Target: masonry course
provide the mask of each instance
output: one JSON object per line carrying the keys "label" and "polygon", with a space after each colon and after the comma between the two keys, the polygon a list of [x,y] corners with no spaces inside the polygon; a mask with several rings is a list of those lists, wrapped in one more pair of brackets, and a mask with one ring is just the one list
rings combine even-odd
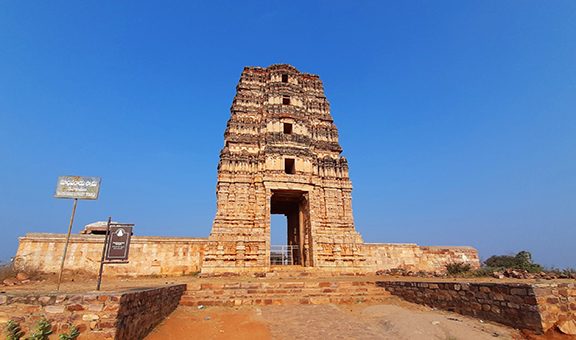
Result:
{"label": "masonry course", "polygon": [[65,333],[70,325],[75,325],[84,334],[89,333],[102,339],[142,339],[146,335],[178,306],[181,297],[186,288],[186,285],[169,285],[161,287],[132,289],[113,292],[59,293],[44,293],[16,292],[0,293],[0,325],[10,320],[17,321],[29,335],[31,330],[40,319],[44,318],[50,321],[55,333]]}
{"label": "masonry course", "polygon": [[391,294],[412,302],[497,322],[517,328],[531,330],[542,334],[557,325],[576,322],[576,283],[509,283],[457,282],[422,282],[400,281],[379,281],[377,285],[386,289]]}

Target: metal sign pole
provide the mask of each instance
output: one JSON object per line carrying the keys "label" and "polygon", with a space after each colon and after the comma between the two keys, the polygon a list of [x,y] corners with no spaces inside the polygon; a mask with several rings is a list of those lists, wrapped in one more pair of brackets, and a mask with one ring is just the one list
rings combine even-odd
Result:
{"label": "metal sign pole", "polygon": [[111,218],[110,216],[107,223],[107,226],[104,243],[102,253],[99,272],[98,277],[96,290],[99,291],[101,286],[102,275],[103,271],[105,256],[106,250],[108,243],[110,230]]}
{"label": "metal sign pole", "polygon": [[64,265],[70,238],[72,228],[76,209],[78,200],[76,197],[74,200],[72,212],[69,225],[66,241],[62,258],[60,269],[57,286],[57,291],[61,290],[60,289],[61,282],[62,278]]}

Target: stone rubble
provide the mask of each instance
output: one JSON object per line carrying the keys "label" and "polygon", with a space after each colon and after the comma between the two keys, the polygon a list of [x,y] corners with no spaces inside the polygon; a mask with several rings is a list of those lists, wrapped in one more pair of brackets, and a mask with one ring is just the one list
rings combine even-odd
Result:
{"label": "stone rubble", "polygon": [[576,272],[558,273],[559,272],[544,271],[533,273],[531,273],[525,270],[513,269],[506,269],[502,271],[496,271],[492,273],[492,277],[500,279],[508,278],[521,279],[542,279],[546,280],[567,279],[576,279]]}

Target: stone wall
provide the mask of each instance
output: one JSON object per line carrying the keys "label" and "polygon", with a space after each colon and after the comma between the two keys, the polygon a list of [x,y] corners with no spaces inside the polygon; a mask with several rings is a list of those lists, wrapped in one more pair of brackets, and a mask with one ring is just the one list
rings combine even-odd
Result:
{"label": "stone wall", "polygon": [[[459,262],[468,263],[475,267],[479,267],[479,259],[476,249],[469,247],[424,247],[413,244],[380,244],[367,243],[356,245],[355,249],[349,249],[342,245],[334,258],[336,262],[333,267],[319,267],[319,269],[330,271],[374,272],[380,270],[399,268],[412,271],[425,271],[429,272],[444,271],[448,263]],[[159,275],[175,276],[192,274],[200,271],[206,249],[219,244],[201,238],[148,237],[134,236],[132,240],[128,264],[105,265],[104,276],[136,276]],[[65,240],[65,234],[48,234],[32,233],[20,238],[20,244],[15,259],[16,269],[20,271],[38,271],[48,273],[58,273]],[[104,237],[99,235],[72,235],[65,265],[66,271],[80,271],[93,275],[97,275]],[[249,242],[245,242],[241,248],[232,241],[228,250],[225,242],[220,242],[221,249],[214,250],[227,254],[238,261],[248,261],[253,251]],[[346,257],[347,250],[363,253],[364,262],[358,263],[353,261],[354,257]],[[266,271],[266,265],[262,264],[258,267],[254,267],[252,271]],[[244,256],[241,260],[234,255],[239,251],[244,251]],[[218,263],[225,272],[227,268],[224,263]]]}
{"label": "stone wall", "polygon": [[542,322],[542,327],[545,331],[557,324],[561,326],[566,323],[572,323],[576,327],[576,282],[571,283],[555,283],[535,284],[531,285],[534,291],[541,316]]}
{"label": "stone wall", "polygon": [[546,331],[555,325],[576,321],[576,283],[548,284],[502,283],[429,282],[404,282],[382,281],[376,284],[383,287],[392,294],[412,302],[476,317],[481,319],[494,321],[517,328],[531,330],[541,333]]}
{"label": "stone wall", "polygon": [[[199,272],[204,250],[206,239],[198,238],[154,237],[136,236],[132,238],[128,264],[105,265],[104,276],[115,276],[124,275],[129,276],[162,275],[178,276]],[[39,271],[49,273],[58,273],[65,242],[66,234],[46,234],[30,233],[20,239],[19,247],[15,259],[16,270],[27,271]],[[83,271],[94,275],[98,273],[104,239],[104,235],[72,235],[69,245],[65,269],[75,271]]]}
{"label": "stone wall", "polygon": [[373,271],[399,268],[411,271],[442,272],[446,270],[446,265],[452,263],[468,263],[474,268],[478,268],[480,264],[477,250],[471,247],[443,247],[421,246],[414,244],[393,244],[365,243],[364,248],[367,260],[367,267]]}
{"label": "stone wall", "polygon": [[186,285],[182,284],[160,288],[144,290],[123,294],[120,301],[120,307],[117,317],[117,326],[116,339],[142,339],[151,331],[178,306],[181,298],[186,289]]}
{"label": "stone wall", "polygon": [[186,285],[172,285],[164,287],[115,292],[95,292],[80,294],[54,293],[28,293],[0,294],[0,328],[9,320],[17,321],[29,337],[39,319],[46,318],[52,325],[54,334],[61,334],[67,332],[71,324],[77,327],[83,335],[89,333],[103,339],[140,339],[145,336],[159,323],[176,308],[182,295],[186,289]]}

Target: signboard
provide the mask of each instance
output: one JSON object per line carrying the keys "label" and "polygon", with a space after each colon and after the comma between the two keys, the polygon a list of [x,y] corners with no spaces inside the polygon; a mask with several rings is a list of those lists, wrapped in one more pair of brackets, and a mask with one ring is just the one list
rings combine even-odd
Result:
{"label": "signboard", "polygon": [[97,177],[63,176],[59,176],[55,196],[57,198],[85,199],[83,200],[95,200],[98,198],[101,179]]}
{"label": "signboard", "polygon": [[128,261],[128,256],[129,250],[131,237],[133,228],[133,224],[111,224],[109,229],[108,244],[106,249],[105,260],[108,261]]}

